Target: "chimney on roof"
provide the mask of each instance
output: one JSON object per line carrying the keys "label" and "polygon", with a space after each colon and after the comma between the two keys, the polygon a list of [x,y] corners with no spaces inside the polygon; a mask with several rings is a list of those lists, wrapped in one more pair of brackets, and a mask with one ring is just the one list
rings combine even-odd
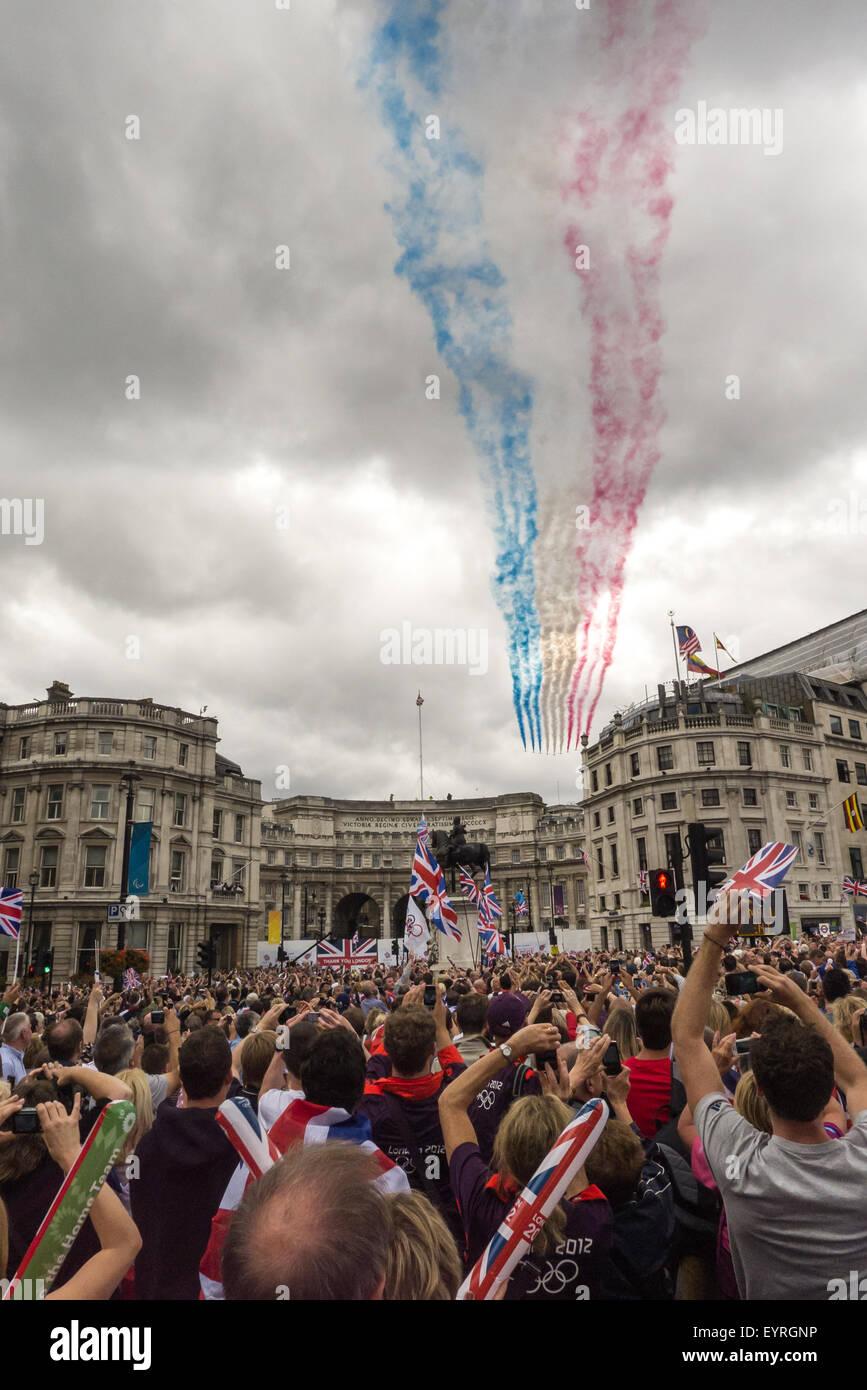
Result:
{"label": "chimney on roof", "polygon": [[657,687],[660,717],[664,717],[666,704],[666,690],[664,684],[660,683]]}
{"label": "chimney on roof", "polygon": [[47,690],[47,696],[49,701],[54,702],[70,700],[71,696],[69,685],[55,680]]}

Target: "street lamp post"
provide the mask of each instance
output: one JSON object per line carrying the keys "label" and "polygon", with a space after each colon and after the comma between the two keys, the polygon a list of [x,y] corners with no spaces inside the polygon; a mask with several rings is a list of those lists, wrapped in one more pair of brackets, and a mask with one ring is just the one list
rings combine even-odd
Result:
{"label": "street lamp post", "polygon": [[121,876],[121,915],[118,922],[117,947],[119,952],[125,950],[126,922],[123,914],[126,909],[126,902],[129,895],[129,869],[131,838],[135,804],[135,786],[142,778],[135,772],[131,771],[123,774],[121,778],[121,784],[126,786],[127,791]]}
{"label": "street lamp post", "polygon": [[25,977],[31,961],[33,941],[33,917],[35,892],[39,882],[39,873],[34,869],[29,873],[28,880],[30,888],[30,895],[28,921],[28,939],[26,957],[24,964],[24,971]]}

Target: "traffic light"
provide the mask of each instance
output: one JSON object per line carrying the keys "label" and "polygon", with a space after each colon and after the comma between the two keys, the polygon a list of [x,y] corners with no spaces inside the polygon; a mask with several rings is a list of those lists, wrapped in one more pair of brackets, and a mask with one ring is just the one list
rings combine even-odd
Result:
{"label": "traffic light", "polygon": [[711,890],[723,883],[729,875],[724,871],[714,867],[723,863],[725,857],[722,849],[708,843],[714,833],[703,823],[690,823],[687,830],[690,858],[692,867],[693,889],[697,917],[707,913]]}
{"label": "traffic light", "polygon": [[675,917],[677,908],[675,878],[670,869],[657,869],[650,872],[648,877],[652,915],[668,918]]}
{"label": "traffic light", "polygon": [[49,987],[53,968],[53,947],[45,950],[42,962],[41,972],[45,987]]}
{"label": "traffic light", "polygon": [[197,963],[201,972],[210,970],[213,964],[214,948],[210,941],[203,941],[198,943],[196,953]]}

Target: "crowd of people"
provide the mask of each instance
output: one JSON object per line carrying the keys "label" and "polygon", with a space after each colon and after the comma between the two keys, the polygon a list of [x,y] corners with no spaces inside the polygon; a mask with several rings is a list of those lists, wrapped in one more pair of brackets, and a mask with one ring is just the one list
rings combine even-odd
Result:
{"label": "crowd of people", "polygon": [[[110,993],[102,986],[5,989],[0,1060],[0,1273],[11,1279],[106,1104],[122,1099],[134,1105],[135,1122],[48,1295],[51,1299],[217,1300],[455,1300],[459,1287],[562,1132],[588,1100],[603,1098],[608,1114],[601,1135],[499,1293],[507,1300],[835,1299],[867,1277],[867,1231],[861,1216],[867,1148],[867,940],[741,940],[729,924],[726,894],[712,908],[688,967],[679,948],[500,958],[481,970],[409,958],[404,968],[343,972],[304,960],[220,975],[148,978],[136,989]],[[279,1158],[261,1177],[251,1172],[217,1120],[219,1106],[233,1096],[247,1100]]]}

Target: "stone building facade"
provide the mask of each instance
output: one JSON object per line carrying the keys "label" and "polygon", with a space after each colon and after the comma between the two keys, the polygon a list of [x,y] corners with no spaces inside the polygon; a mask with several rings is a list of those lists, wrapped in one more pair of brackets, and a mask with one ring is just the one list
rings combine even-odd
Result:
{"label": "stone building facade", "polygon": [[[25,892],[21,945],[54,947],[54,979],[63,980],[95,960],[94,952],[117,944],[117,926],[108,922],[108,904],[119,902],[126,807],[125,774],[135,774],[135,821],[152,821],[149,894],[141,899],[141,920],[126,923],[126,944],[147,950],[156,973],[191,968],[197,942],[207,938],[212,925],[220,926],[219,948],[224,964],[253,954],[261,922],[258,879],[261,809],[260,784],[217,753],[217,720],[141,699],[78,698],[56,681],[44,700],[21,706],[0,705],[0,869],[3,884]],[[0,943],[14,953],[14,942],[3,936]],[[212,885],[229,880],[230,894]]]}
{"label": "stone building facade", "polygon": [[[785,883],[792,925],[805,929],[853,924],[853,899],[840,903],[843,875],[863,876],[867,832],[847,832],[840,803],[854,789],[867,799],[867,695],[860,683],[842,685],[799,672],[748,675],[658,691],[658,697],[613,718],[594,743],[582,739],[585,794],[582,802],[592,883],[590,925],[594,945],[631,948],[669,941],[669,923],[651,917],[649,899],[639,890],[639,871],[668,867],[675,840],[685,849],[688,823],[704,822],[725,854],[723,868],[733,871],[764,843],[777,838],[798,846],[798,857]],[[693,884],[687,859],[685,882]]]}

